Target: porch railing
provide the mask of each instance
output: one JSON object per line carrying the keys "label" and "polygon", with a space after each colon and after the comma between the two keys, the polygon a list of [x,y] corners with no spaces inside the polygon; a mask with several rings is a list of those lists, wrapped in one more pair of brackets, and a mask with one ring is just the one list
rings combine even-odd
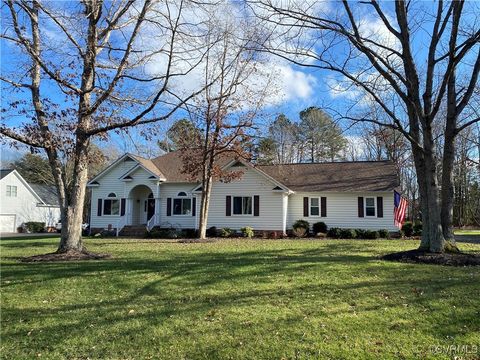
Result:
{"label": "porch railing", "polygon": [[151,231],[155,226],[155,215],[153,215],[147,222],[146,228],[147,226],[147,231]]}
{"label": "porch railing", "polygon": [[118,237],[121,230],[125,227],[126,223],[126,216],[122,216],[118,222],[117,221],[116,232],[116,236]]}

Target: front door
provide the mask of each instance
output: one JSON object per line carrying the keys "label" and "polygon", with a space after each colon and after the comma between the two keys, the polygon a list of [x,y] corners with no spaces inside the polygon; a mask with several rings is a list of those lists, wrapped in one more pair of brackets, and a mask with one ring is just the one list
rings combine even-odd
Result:
{"label": "front door", "polygon": [[155,213],[155,199],[149,198],[147,200],[147,221],[150,220]]}

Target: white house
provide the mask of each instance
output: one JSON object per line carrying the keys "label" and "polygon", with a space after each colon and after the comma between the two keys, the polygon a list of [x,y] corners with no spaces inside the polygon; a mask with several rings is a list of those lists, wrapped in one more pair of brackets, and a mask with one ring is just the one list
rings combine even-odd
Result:
{"label": "white house", "polygon": [[[400,184],[393,163],[387,161],[369,162],[344,162],[256,166],[232,159],[224,160],[224,169],[240,170],[243,174],[240,178],[229,183],[217,182],[213,184],[209,211],[208,226],[227,227],[234,229],[249,226],[256,230],[287,232],[296,220],[305,219],[312,224],[321,220],[331,227],[398,230],[394,225],[394,189]],[[126,232],[128,228],[150,229],[154,227],[190,229],[198,228],[198,219],[201,191],[199,183],[193,182],[182,171],[182,161],[179,153],[173,152],[150,160],[126,153],[89,182],[92,194],[90,225],[93,232],[108,228]]]}
{"label": "white house", "polygon": [[22,226],[23,223],[32,221],[45,223],[47,227],[53,227],[60,218],[60,211],[54,187],[37,184],[30,184],[15,170],[0,170],[0,232],[16,232],[18,227]]}

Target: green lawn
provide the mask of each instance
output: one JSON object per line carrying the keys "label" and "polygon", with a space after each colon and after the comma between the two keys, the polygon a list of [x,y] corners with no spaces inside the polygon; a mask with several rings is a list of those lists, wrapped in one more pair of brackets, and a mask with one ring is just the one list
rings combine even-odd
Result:
{"label": "green lawn", "polygon": [[459,229],[454,231],[454,233],[457,235],[479,235],[480,237],[480,229],[468,229],[462,230],[464,229]]}
{"label": "green lawn", "polygon": [[[416,247],[418,242],[409,240],[364,241],[320,240],[229,240],[200,244],[185,244],[162,241],[111,239],[105,240],[89,239],[86,244],[91,251],[113,253],[114,259],[87,262],[26,264],[17,262],[15,257],[55,251],[56,239],[1,240],[1,359],[150,359],[347,359],[452,358],[452,353],[435,354],[430,346],[469,345],[480,346],[480,268],[457,268],[384,262],[377,259],[380,254]],[[460,244],[463,250],[480,252],[480,245]],[[475,354],[456,354],[467,358],[479,358],[479,351]]]}

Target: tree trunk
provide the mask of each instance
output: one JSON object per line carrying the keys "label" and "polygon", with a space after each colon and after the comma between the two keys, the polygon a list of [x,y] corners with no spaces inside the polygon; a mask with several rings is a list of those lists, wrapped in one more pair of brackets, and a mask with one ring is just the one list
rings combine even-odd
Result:
{"label": "tree trunk", "polygon": [[74,166],[73,177],[72,181],[73,183],[67,207],[64,210],[62,216],[62,227],[60,244],[57,251],[61,253],[72,251],[84,251],[82,236],[82,225],[86,191],[86,187],[88,180],[88,141],[77,146],[76,159]]}
{"label": "tree trunk", "polygon": [[208,213],[212,183],[212,179],[211,177],[204,180],[202,186],[201,206],[199,224],[199,238],[202,240],[206,239],[206,234],[208,219]]}
{"label": "tree trunk", "polygon": [[[449,136],[449,132],[445,131],[445,137],[444,152],[442,166],[442,184],[441,195],[442,199],[441,208],[441,221],[444,238],[453,246],[455,246],[455,242],[453,230],[453,216],[454,194],[454,187],[453,170],[455,154],[455,142],[453,137]],[[448,120],[447,122],[447,130],[448,128]]]}

